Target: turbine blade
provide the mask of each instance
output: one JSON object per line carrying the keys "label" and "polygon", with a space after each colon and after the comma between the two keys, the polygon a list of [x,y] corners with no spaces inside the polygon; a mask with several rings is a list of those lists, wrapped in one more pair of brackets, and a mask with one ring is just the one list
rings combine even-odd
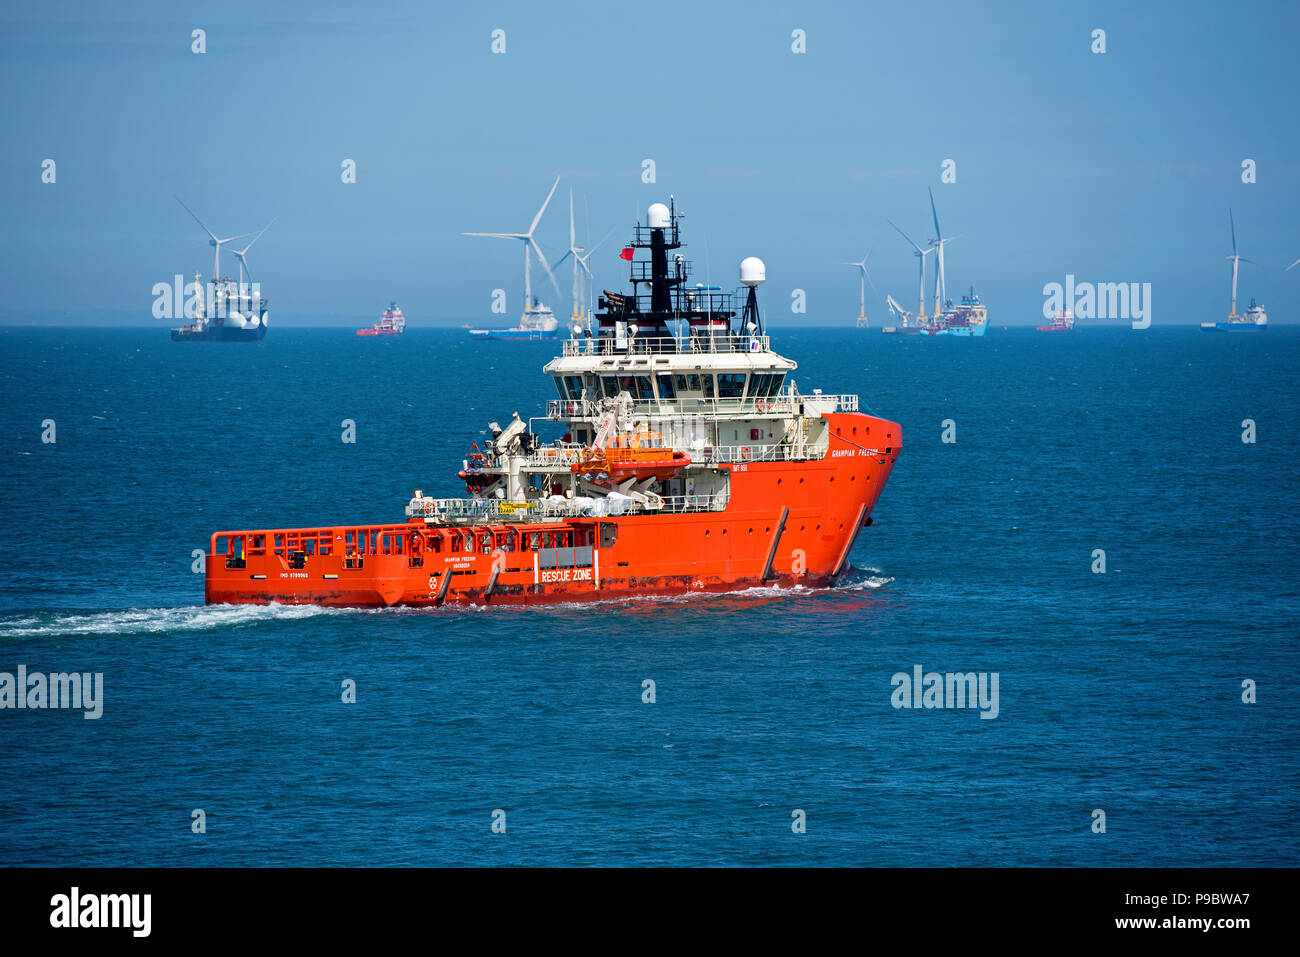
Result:
{"label": "turbine blade", "polygon": [[1235,237],[1235,223],[1233,219],[1233,215],[1230,208],[1230,225],[1232,236],[1232,243],[1234,256],[1237,254],[1237,245]]}
{"label": "turbine blade", "polygon": [[217,237],[178,196],[173,195],[177,201],[192,217],[211,238],[215,242],[220,242]]}
{"label": "turbine blade", "polygon": [[557,283],[550,267],[541,249],[530,235],[527,241],[535,252],[545,271],[557,295],[560,294]]}
{"label": "turbine blade", "polygon": [[928,187],[936,236],[942,242],[942,236],[937,215],[937,209],[936,209],[933,195],[932,188]]}
{"label": "turbine blade", "polygon": [[1297,265],[1300,265],[1300,259],[1298,259],[1289,266],[1283,271],[1289,271]]}
{"label": "turbine blade", "polygon": [[561,177],[557,176],[550,192],[533,220],[527,235],[531,238],[551,199],[558,186],[560,178]]}
{"label": "turbine blade", "polygon": [[612,228],[587,253],[587,256],[583,259],[589,258],[596,250],[601,245],[613,234],[614,230]]}
{"label": "turbine blade", "polygon": [[240,251],[234,251],[236,255],[240,256],[242,261],[242,256],[252,247],[270,227],[276,221],[276,217],[258,232],[245,248]]}
{"label": "turbine blade", "polygon": [[888,221],[893,228],[916,250],[918,254],[923,254],[921,247],[917,245],[914,241],[895,224],[891,221]]}
{"label": "turbine blade", "polygon": [[462,235],[471,236],[495,238],[502,238],[528,240],[530,236],[526,234],[487,233],[485,232],[463,232]]}

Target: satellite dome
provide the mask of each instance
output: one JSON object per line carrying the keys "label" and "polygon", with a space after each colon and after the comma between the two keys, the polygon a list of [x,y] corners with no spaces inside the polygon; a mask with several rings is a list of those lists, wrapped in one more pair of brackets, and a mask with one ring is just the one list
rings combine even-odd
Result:
{"label": "satellite dome", "polygon": [[669,208],[664,204],[660,203],[656,203],[649,206],[647,213],[648,224],[650,228],[669,228],[671,224],[670,219],[671,214]]}
{"label": "satellite dome", "polygon": [[751,288],[759,285],[765,281],[765,264],[758,257],[747,257],[740,263],[740,280],[742,284]]}

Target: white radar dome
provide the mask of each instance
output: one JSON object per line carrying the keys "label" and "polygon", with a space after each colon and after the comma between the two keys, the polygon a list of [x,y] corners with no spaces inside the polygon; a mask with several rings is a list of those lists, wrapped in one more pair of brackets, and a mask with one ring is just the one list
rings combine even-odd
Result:
{"label": "white radar dome", "polygon": [[656,203],[649,206],[647,212],[648,226],[651,228],[670,228],[670,209],[664,204],[660,203]]}
{"label": "white radar dome", "polygon": [[765,281],[765,264],[758,257],[747,257],[740,263],[740,280],[742,284],[751,288],[759,285]]}

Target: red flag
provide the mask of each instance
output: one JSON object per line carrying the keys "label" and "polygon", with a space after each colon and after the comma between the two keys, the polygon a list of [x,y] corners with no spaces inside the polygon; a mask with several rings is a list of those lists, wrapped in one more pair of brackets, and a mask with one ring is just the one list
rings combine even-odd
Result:
{"label": "red flag", "polygon": [[634,251],[633,247],[625,247],[620,254],[620,258],[627,261],[632,261],[634,257]]}

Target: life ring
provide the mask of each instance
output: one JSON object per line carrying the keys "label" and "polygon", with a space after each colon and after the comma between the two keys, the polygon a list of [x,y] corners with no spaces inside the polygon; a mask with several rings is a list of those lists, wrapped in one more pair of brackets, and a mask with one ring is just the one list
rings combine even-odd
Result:
{"label": "life ring", "polygon": [[742,460],[749,460],[751,456],[751,450],[749,446],[741,447],[740,456]]}
{"label": "life ring", "polygon": [[764,412],[766,408],[766,404],[764,400],[760,398],[756,402],[756,410],[760,413]]}

